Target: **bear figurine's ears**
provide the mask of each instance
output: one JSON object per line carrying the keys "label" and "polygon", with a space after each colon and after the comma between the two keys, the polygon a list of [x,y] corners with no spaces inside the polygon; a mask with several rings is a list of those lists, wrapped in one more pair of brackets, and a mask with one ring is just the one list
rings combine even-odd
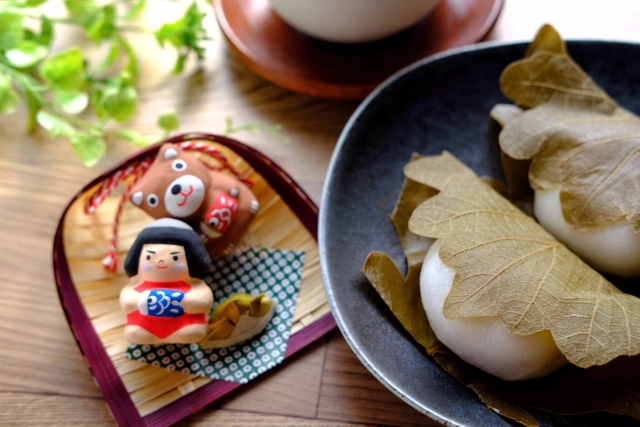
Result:
{"label": "bear figurine's ears", "polygon": [[131,196],[131,202],[137,206],[141,206],[143,199],[144,195],[142,191],[138,191]]}
{"label": "bear figurine's ears", "polygon": [[177,156],[178,156],[178,151],[174,148],[169,148],[164,151],[164,158],[165,160],[169,160]]}

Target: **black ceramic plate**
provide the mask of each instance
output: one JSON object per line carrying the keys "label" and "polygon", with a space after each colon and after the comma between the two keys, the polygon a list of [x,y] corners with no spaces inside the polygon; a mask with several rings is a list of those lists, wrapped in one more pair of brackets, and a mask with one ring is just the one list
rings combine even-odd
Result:
{"label": "black ceramic plate", "polygon": [[[403,254],[390,217],[403,180],[402,170],[413,152],[432,156],[446,149],[480,175],[488,175],[503,180],[497,138],[500,128],[489,116],[490,109],[498,102],[509,102],[499,91],[499,76],[509,63],[522,58],[526,47],[524,43],[501,45],[488,43],[450,51],[419,62],[394,75],[375,90],[354,113],[342,133],[332,159],[321,205],[319,238],[323,271],[328,298],[339,327],[351,347],[363,363],[384,385],[410,405],[442,423],[456,425],[511,425],[478,400],[477,396],[442,370],[403,329],[363,275],[361,266],[371,250],[384,251],[391,256],[402,271],[406,270]],[[579,41],[568,43],[569,54],[622,106],[640,114],[640,45],[614,42]],[[599,417],[556,417],[541,413],[535,413],[542,425],[581,425],[604,420]],[[612,417],[610,421],[623,421],[621,417]]]}

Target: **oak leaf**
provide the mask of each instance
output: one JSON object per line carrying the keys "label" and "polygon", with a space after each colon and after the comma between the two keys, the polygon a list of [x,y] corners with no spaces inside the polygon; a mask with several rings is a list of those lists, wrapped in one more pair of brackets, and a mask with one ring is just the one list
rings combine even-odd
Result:
{"label": "oak leaf", "polygon": [[533,42],[529,44],[525,53],[525,57],[530,57],[535,53],[541,51],[547,51],[559,54],[566,55],[567,53],[566,46],[563,40],[557,31],[549,24],[544,24],[539,30]]}
{"label": "oak leaf", "polygon": [[499,137],[501,150],[513,159],[533,159],[529,172],[529,181],[534,190],[545,190],[561,186],[560,200],[565,220],[577,230],[586,230],[626,218],[635,233],[640,233],[640,118],[619,107],[613,114],[604,114],[594,110],[561,106],[554,103],[546,103],[523,113],[506,124]]}
{"label": "oak leaf", "polygon": [[[419,290],[419,274],[424,256],[432,240],[412,233],[408,230],[408,223],[412,212],[426,200],[438,193],[435,189],[409,179],[405,179],[392,216],[407,262],[409,272],[405,279],[390,257],[382,252],[372,252],[365,262],[364,272],[380,295],[403,326],[439,365],[466,386],[472,389],[489,408],[524,425],[533,427],[538,425],[536,419],[529,413],[527,408],[536,408],[555,413],[567,415],[598,411],[603,411],[624,414],[640,420],[640,356],[618,358],[602,366],[595,366],[585,370],[571,364],[545,377],[533,380],[512,382],[504,381],[485,373],[463,361],[439,342],[428,325],[428,320],[422,306]],[[490,179],[489,183],[493,188],[496,183]],[[421,157],[414,155],[413,160]]]}
{"label": "oak leaf", "polygon": [[575,230],[587,230],[626,219],[636,234],[640,232],[640,118],[618,106],[568,55],[560,35],[550,25],[545,25],[527,49],[527,58],[513,63],[504,70],[499,83],[503,93],[522,106],[535,108],[520,113],[516,106],[496,105],[490,114],[504,127],[499,138],[511,197],[527,197],[524,171],[528,165],[520,161],[532,160],[528,175],[529,185],[536,190],[545,190],[560,187],[560,200],[564,218]]}
{"label": "oak leaf", "polygon": [[521,335],[528,335],[543,330],[550,330],[558,347],[571,363],[583,368],[604,364],[621,355],[634,355],[640,353],[640,299],[620,291],[561,244],[533,220],[492,189],[449,153],[445,152],[441,155],[415,160],[404,168],[407,179],[441,190],[439,194],[425,201],[413,213],[409,222],[410,232],[443,241],[439,254],[444,264],[457,271],[453,284],[442,311],[447,318],[486,316],[498,317],[509,331]]}
{"label": "oak leaf", "polygon": [[[427,349],[439,343],[429,324],[420,295],[420,273],[425,256],[433,240],[413,234],[408,229],[408,223],[412,212],[423,202],[438,192],[434,189],[405,178],[391,218],[396,229],[407,263],[408,275],[404,278],[393,261],[386,253],[372,251],[364,262],[363,271],[370,282],[401,324],[412,336],[416,341]],[[414,153],[412,160],[422,157]]]}
{"label": "oak leaf", "polygon": [[[492,376],[465,362],[444,346],[435,347],[430,353],[436,362],[461,383],[472,389],[489,408],[528,427],[534,427],[539,425],[535,418],[527,411],[531,408],[539,409],[557,414],[570,415],[589,413],[600,411],[626,415],[640,421],[640,356],[619,358],[603,366],[595,366],[585,370],[571,365],[565,367],[545,377],[524,381],[504,381]],[[608,424],[600,421],[600,425],[614,425],[609,418]],[[570,424],[582,425],[579,421]],[[599,425],[591,421],[588,425]]]}
{"label": "oak leaf", "polygon": [[[407,263],[409,269],[415,266],[421,267],[428,250],[433,243],[433,239],[429,239],[415,234],[409,231],[409,220],[413,211],[428,198],[432,197],[439,192],[435,189],[418,183],[409,179],[405,178],[395,205],[391,218],[399,238]],[[411,161],[416,160],[424,156],[414,153],[411,158]]]}
{"label": "oak leaf", "polygon": [[512,63],[504,70],[500,78],[500,86],[503,93],[517,104],[527,107],[534,107],[553,100],[564,105],[585,106],[606,113],[611,113],[617,108],[617,104],[570,58],[564,54],[541,50],[536,52],[530,57]]}
{"label": "oak leaf", "polygon": [[422,264],[416,265],[410,267],[406,278],[403,277],[391,258],[385,253],[375,251],[370,253],[365,261],[363,270],[367,278],[395,316],[416,341],[427,349],[437,344],[438,340],[429,325],[420,294],[420,273]]}

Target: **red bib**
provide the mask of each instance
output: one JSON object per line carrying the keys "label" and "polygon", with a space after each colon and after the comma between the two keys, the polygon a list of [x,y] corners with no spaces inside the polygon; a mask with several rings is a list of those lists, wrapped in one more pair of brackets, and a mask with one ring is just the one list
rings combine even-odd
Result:
{"label": "red bib", "polygon": [[144,281],[143,283],[134,288],[134,290],[141,293],[147,290],[164,289],[168,289],[180,291],[186,294],[192,287],[184,281],[166,282],[158,282]]}
{"label": "red bib", "polygon": [[[141,314],[139,309],[127,315],[127,325],[135,326],[139,326],[161,339],[165,338],[185,327],[194,324],[206,324],[207,322],[204,313],[184,313],[180,316],[176,317],[166,317],[148,316]],[[187,294],[192,287],[184,281],[170,282],[152,282],[146,281],[133,289],[140,293],[147,290],[164,289],[178,290]]]}

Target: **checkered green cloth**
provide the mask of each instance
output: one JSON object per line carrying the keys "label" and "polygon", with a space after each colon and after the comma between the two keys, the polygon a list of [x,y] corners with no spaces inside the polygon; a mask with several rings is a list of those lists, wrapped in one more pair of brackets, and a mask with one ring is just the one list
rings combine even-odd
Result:
{"label": "checkered green cloth", "polygon": [[245,383],[279,364],[283,361],[288,341],[300,285],[305,255],[302,251],[249,248],[235,251],[228,257],[212,260],[210,275],[205,278],[205,282],[211,287],[214,297],[213,309],[232,295],[239,293],[248,293],[254,296],[264,293],[276,303],[275,313],[271,321],[264,331],[252,338],[226,348],[216,349],[200,349],[199,344],[145,345],[129,345],[125,357],[152,365],[196,375],[229,381]]}

